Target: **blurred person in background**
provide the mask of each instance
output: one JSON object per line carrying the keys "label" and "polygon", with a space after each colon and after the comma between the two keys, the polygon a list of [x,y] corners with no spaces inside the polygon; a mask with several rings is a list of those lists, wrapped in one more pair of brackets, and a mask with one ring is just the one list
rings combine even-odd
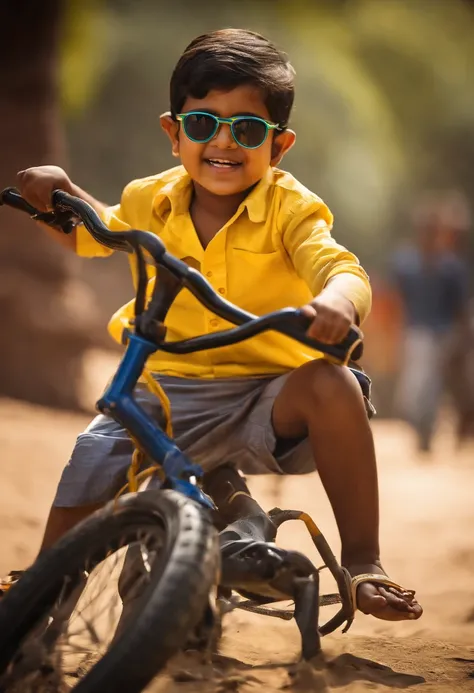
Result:
{"label": "blurred person in background", "polygon": [[455,427],[455,432],[458,444],[462,444],[469,439],[474,440],[474,298],[470,298],[466,319],[457,332],[448,366],[450,393],[452,394],[456,420]]}
{"label": "blurred person in background", "polygon": [[461,243],[469,222],[468,208],[464,198],[455,192],[442,195],[427,195],[415,207],[413,217],[415,239],[397,250],[393,258],[393,273],[403,309],[405,330],[402,340],[401,366],[395,397],[395,407],[399,415],[413,427],[417,435],[419,451],[426,452],[431,450],[433,435],[442,397],[446,389],[451,391],[457,411],[465,396],[465,359],[455,358],[461,350],[465,354],[467,342],[466,332],[469,294],[468,283],[468,269],[460,251]]}
{"label": "blurred person in background", "polygon": [[[463,444],[469,439],[474,439],[474,304],[473,287],[471,282],[469,296],[459,320],[454,327],[453,338],[450,345],[446,367],[446,389],[450,396],[454,411],[455,421],[455,435],[458,444]],[[465,199],[458,194],[451,194],[447,200],[446,209],[453,220],[443,239],[446,249],[456,254],[464,263],[469,251],[468,243],[469,239],[468,231],[471,227],[471,217],[469,208]]]}

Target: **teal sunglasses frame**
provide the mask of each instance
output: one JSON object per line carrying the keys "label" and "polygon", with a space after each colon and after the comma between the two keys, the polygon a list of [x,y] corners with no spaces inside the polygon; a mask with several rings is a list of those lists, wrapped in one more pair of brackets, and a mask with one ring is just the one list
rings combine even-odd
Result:
{"label": "teal sunglasses frame", "polygon": [[[244,115],[225,118],[219,117],[211,113],[204,111],[192,111],[185,113],[177,114],[176,119],[182,123],[184,132],[187,138],[193,142],[199,144],[204,144],[212,140],[216,135],[221,124],[226,124],[230,126],[232,136],[235,142],[240,146],[247,149],[256,149],[263,145],[267,138],[269,130],[282,130],[281,126],[266,120],[257,116],[248,116]],[[265,124],[265,134],[262,142],[254,146],[249,146],[240,142],[235,135],[234,128],[235,123],[243,120],[248,121],[255,121]],[[209,117],[215,121],[215,127],[211,135],[205,139],[196,139],[190,136],[186,127],[186,118],[193,115],[200,115]]]}

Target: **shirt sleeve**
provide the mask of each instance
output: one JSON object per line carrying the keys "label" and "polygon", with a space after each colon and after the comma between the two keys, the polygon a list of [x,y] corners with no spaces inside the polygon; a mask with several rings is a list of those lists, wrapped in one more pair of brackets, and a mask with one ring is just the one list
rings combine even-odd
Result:
{"label": "shirt sleeve", "polygon": [[[130,191],[130,185],[124,189],[119,204],[105,208],[99,215],[110,231],[123,231],[131,228],[128,218],[127,210]],[[106,257],[112,254],[114,251],[95,240],[86,229],[83,224],[79,224],[76,230],[76,253],[82,257],[86,257],[90,258],[97,257]]]}
{"label": "shirt sleeve", "polygon": [[324,203],[315,201],[312,205],[297,206],[288,217],[290,221],[283,230],[282,235],[283,244],[298,274],[308,285],[314,296],[318,295],[332,278],[340,274],[348,274],[358,279],[347,283],[347,298],[354,304],[361,324],[370,312],[372,295],[368,275],[361,266],[357,257],[335,241],[331,234],[333,219],[331,212]]}

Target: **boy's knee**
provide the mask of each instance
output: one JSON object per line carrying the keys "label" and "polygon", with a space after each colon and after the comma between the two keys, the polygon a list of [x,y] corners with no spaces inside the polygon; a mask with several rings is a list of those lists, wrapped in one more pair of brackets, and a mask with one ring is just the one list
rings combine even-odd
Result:
{"label": "boy's knee", "polygon": [[359,383],[349,368],[332,364],[322,359],[319,359],[306,364],[298,370],[301,390],[301,394],[311,402],[314,407],[319,405],[327,407],[334,403],[339,406],[344,403],[358,401],[363,404],[363,397]]}

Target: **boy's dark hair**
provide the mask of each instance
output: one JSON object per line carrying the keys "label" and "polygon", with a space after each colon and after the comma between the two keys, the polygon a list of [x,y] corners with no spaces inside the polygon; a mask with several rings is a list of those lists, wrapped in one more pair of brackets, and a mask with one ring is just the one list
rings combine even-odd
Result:
{"label": "boy's dark hair", "polygon": [[269,40],[254,32],[241,29],[224,29],[211,32],[196,38],[185,49],[172,74],[170,85],[171,112],[173,117],[180,113],[187,97],[203,98],[213,89],[229,90],[244,84],[251,84],[261,89],[271,120],[283,128],[287,126],[294,99],[294,70],[285,54],[276,48]]}

